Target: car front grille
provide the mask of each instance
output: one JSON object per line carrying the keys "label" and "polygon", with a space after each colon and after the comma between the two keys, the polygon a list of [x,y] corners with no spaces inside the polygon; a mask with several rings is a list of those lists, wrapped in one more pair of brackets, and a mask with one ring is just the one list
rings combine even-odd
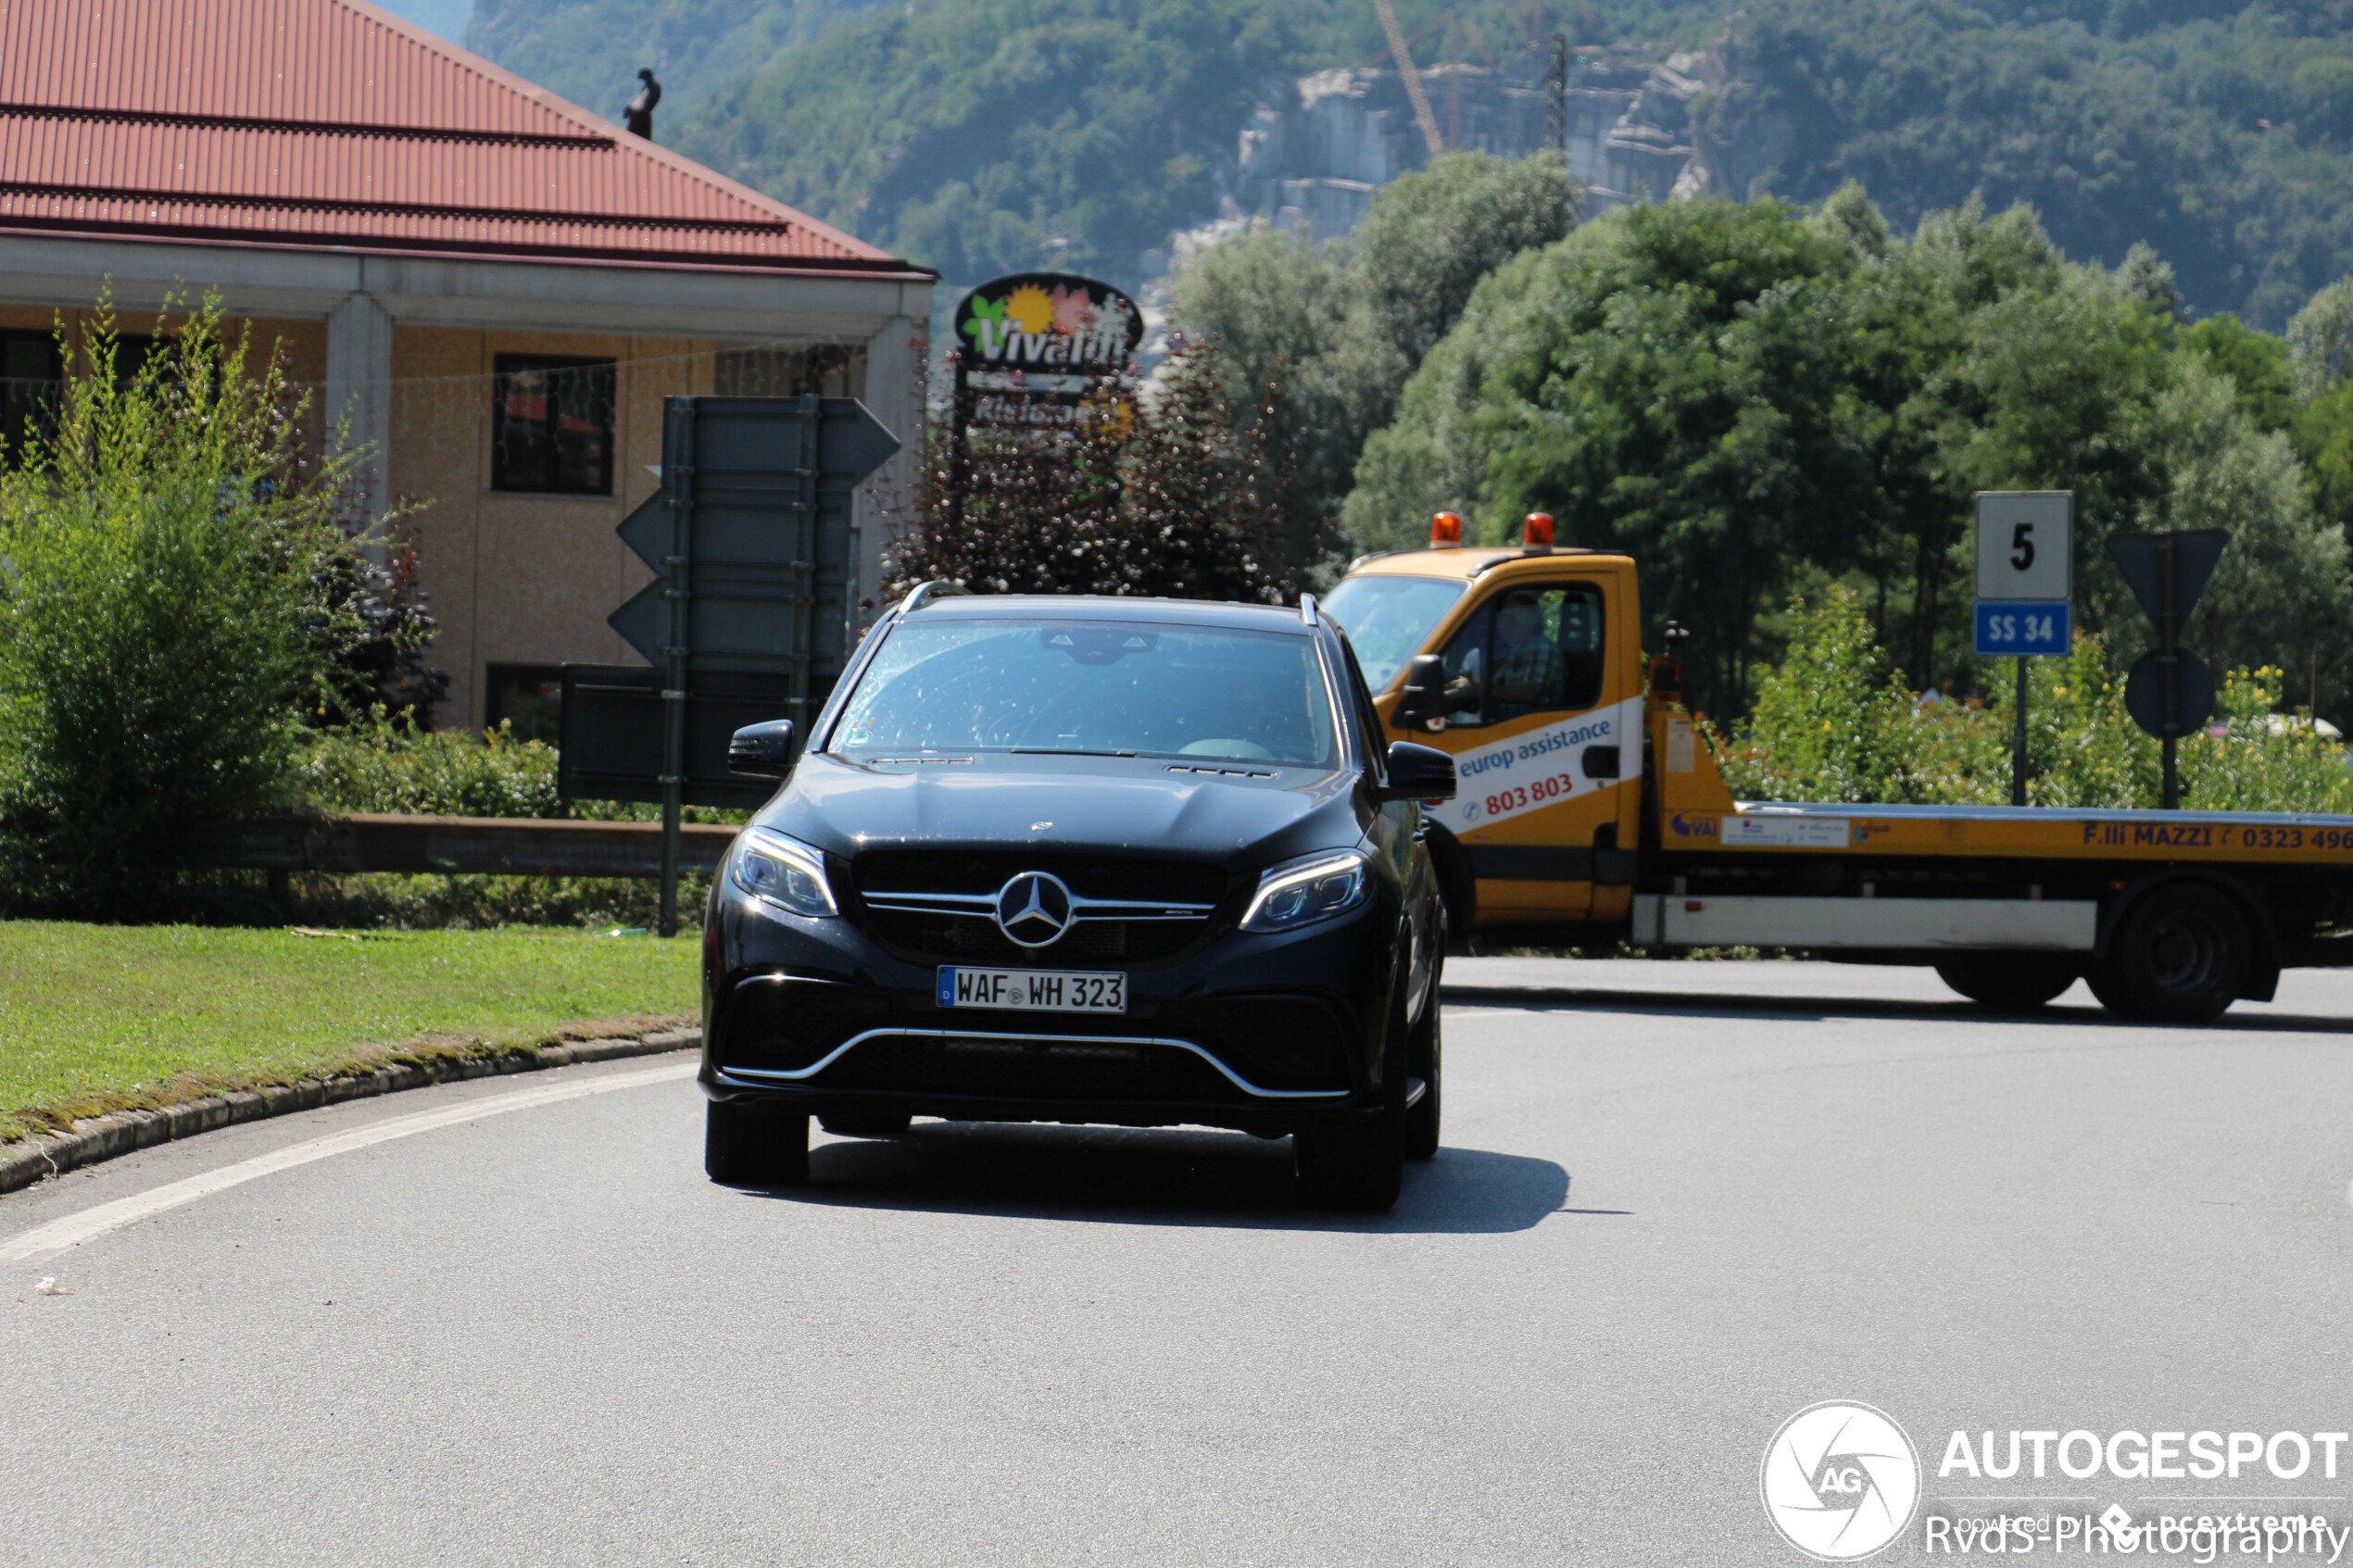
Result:
{"label": "car front grille", "polygon": [[[921,852],[883,849],[856,856],[851,873],[860,923],[886,946],[911,961],[1035,965],[1138,964],[1166,960],[1184,953],[1205,936],[1228,881],[1223,869],[1202,862],[1114,856],[992,851]],[[997,894],[1023,872],[1042,872],[1059,878],[1073,896],[1073,920],[1062,937],[1043,946],[1027,947],[1011,940],[992,916]]]}
{"label": "car front grille", "polygon": [[1041,947],[1026,947],[1009,939],[989,916],[868,908],[864,924],[885,945],[917,961],[980,963],[1006,966],[1058,966],[1158,961],[1181,954],[1203,933],[1207,918],[1153,921],[1088,920],[1076,922],[1061,939]]}

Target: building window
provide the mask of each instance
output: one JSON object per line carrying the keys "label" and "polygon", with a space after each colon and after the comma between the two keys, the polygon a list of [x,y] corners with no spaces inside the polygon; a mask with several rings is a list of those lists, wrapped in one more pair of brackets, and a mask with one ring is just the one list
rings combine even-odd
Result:
{"label": "building window", "polygon": [[7,462],[19,461],[29,433],[52,430],[62,385],[61,367],[55,336],[43,332],[0,332],[0,440],[4,440]]}
{"label": "building window", "polygon": [[493,490],[599,495],[612,494],[615,362],[611,360],[503,353],[496,358],[492,478]]}
{"label": "building window", "polygon": [[519,741],[539,741],[554,746],[560,741],[561,666],[492,663],[486,671],[486,727],[496,731],[503,721],[510,725],[512,737]]}

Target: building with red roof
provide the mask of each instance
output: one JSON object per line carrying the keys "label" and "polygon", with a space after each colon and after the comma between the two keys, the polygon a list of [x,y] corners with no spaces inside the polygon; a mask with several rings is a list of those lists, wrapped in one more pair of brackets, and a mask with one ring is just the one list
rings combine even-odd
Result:
{"label": "building with red roof", "polygon": [[875,594],[879,545],[872,498],[907,486],[923,418],[918,376],[934,276],[590,113],[359,0],[0,0],[0,372],[17,392],[58,373],[55,327],[78,335],[104,289],[134,332],[172,295],[219,294],[225,310],[281,345],[296,380],[316,383],[321,409],[372,451],[371,499],[420,507],[405,523],[443,633],[434,657],[454,678],[447,721],[541,727],[553,667],[569,660],[635,662],[604,619],[648,576],[611,530],[656,485],[663,395],[694,393],[856,395],[902,438],[902,456],[870,483],[859,508],[862,601]]}

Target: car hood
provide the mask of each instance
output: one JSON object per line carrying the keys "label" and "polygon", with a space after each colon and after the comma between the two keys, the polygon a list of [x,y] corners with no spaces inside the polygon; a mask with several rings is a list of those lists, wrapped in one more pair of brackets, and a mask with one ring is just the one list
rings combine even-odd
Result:
{"label": "car hood", "polygon": [[1179,856],[1243,870],[1359,841],[1367,824],[1352,773],[1266,766],[1255,779],[1175,770],[1165,759],[986,755],[966,760],[871,765],[818,753],[803,758],[783,791],[753,821],[846,858],[870,847],[1046,848]]}

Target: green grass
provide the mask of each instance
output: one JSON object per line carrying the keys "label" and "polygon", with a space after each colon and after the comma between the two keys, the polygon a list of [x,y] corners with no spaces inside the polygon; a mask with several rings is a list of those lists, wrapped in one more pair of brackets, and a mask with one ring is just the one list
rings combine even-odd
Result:
{"label": "green grass", "polygon": [[697,942],[523,929],[298,935],[290,930],[0,922],[0,1141],[107,1110],[169,1103],[227,1088],[282,1082],[427,1051],[468,1053],[532,1047],[575,1020],[692,1016],[698,1010]]}

